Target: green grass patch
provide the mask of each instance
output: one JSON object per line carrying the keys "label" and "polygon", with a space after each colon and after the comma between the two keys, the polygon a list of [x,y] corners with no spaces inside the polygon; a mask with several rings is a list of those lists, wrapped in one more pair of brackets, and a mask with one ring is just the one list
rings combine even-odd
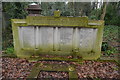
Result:
{"label": "green grass patch", "polygon": [[14,50],[14,48],[12,47],[10,47],[6,49],[5,52],[7,54],[13,54]]}
{"label": "green grass patch", "polygon": [[7,57],[16,58],[17,57],[14,53],[14,48],[12,47],[8,47],[10,48],[6,48],[6,49],[2,55],[2,57]]}
{"label": "green grass patch", "polygon": [[112,54],[118,53],[118,50],[116,46],[118,45],[116,45],[120,40],[119,39],[119,35],[118,31],[120,28],[120,26],[108,25],[106,25],[104,29],[103,37],[102,50],[103,51],[107,54],[106,55],[110,56]]}
{"label": "green grass patch", "polygon": [[118,35],[119,35],[118,32],[119,28],[120,30],[120,26],[108,25],[106,25],[104,29],[103,38],[104,41],[111,41],[109,42],[113,41],[117,41],[116,42],[120,41]]}

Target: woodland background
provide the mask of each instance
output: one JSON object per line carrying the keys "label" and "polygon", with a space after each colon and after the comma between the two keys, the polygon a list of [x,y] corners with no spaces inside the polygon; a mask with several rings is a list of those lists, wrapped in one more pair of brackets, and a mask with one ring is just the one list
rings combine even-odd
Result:
{"label": "woodland background", "polygon": [[[44,16],[52,16],[54,11],[57,9],[59,9],[61,12],[61,16],[75,16],[73,17],[82,16],[86,16],[91,20],[105,20],[105,26],[104,30],[103,43],[104,41],[110,44],[103,44],[103,49],[108,55],[112,53],[118,53],[118,48],[119,46],[115,44],[119,44],[120,39],[119,38],[120,20],[120,2],[102,2],[102,0],[98,2],[36,2],[36,3],[41,5],[42,11],[41,15],[42,14]],[[10,54],[13,53],[14,49],[13,48],[13,38],[12,34],[11,19],[18,18],[16,19],[21,19],[26,18],[26,17],[28,14],[26,10],[26,9],[31,2],[3,2],[2,5],[3,6],[2,13],[3,17],[2,18],[3,27],[2,34],[2,48],[3,52]],[[109,46],[111,47],[110,49],[108,48]]]}

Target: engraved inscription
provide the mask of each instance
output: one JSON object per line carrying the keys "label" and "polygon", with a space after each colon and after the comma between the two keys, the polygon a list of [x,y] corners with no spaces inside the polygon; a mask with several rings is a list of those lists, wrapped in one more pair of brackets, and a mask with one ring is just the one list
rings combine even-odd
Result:
{"label": "engraved inscription", "polygon": [[22,27],[18,29],[22,29],[20,31],[20,38],[22,39],[20,39],[22,43],[21,44],[23,48],[35,48],[35,40],[34,27]]}
{"label": "engraved inscription", "polygon": [[72,50],[72,41],[73,33],[72,35],[73,31],[73,28],[61,28],[60,31],[60,46],[61,50],[69,51]]}
{"label": "engraved inscription", "polygon": [[40,31],[41,37],[40,36],[41,42],[41,46],[43,49],[52,50],[53,48],[53,27],[40,27]]}
{"label": "engraved inscription", "polygon": [[95,43],[96,36],[97,32],[97,29],[93,30],[95,29],[87,28],[81,28],[79,34],[80,40],[79,38],[80,42],[79,41],[80,48],[81,50],[90,51],[92,50]]}

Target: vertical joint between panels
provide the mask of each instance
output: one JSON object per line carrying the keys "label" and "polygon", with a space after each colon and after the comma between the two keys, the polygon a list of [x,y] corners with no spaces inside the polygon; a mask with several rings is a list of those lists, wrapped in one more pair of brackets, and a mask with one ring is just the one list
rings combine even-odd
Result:
{"label": "vertical joint between panels", "polygon": [[55,30],[56,32],[56,27],[53,27],[53,51],[57,50],[55,48],[55,39],[56,35]]}
{"label": "vertical joint between panels", "polygon": [[34,32],[34,49],[36,49],[36,26],[33,26]]}
{"label": "vertical joint between panels", "polygon": [[59,37],[58,30],[59,32],[58,27],[53,27],[53,49],[54,51],[58,51],[58,46],[59,42],[58,44],[58,37],[59,39],[58,35]]}
{"label": "vertical joint between panels", "polygon": [[39,43],[38,42],[39,38],[38,31],[38,29],[39,31],[38,26],[35,26],[34,30],[35,34],[35,49],[38,49],[38,45]]}
{"label": "vertical joint between panels", "polygon": [[60,48],[60,44],[59,46],[60,42],[59,44],[60,39],[59,28],[60,27],[56,27],[57,32],[56,36],[57,36],[56,40],[57,38],[56,42],[57,40],[57,49],[59,52]]}
{"label": "vertical joint between panels", "polygon": [[75,28],[73,28],[73,33],[72,44],[72,50],[73,52],[75,45],[74,47],[75,43]]}
{"label": "vertical joint between panels", "polygon": [[24,28],[20,26],[19,28],[20,34],[19,36],[20,40],[21,48],[24,48],[23,39],[24,41],[24,35],[22,34],[24,34],[22,29]]}
{"label": "vertical joint between panels", "polygon": [[40,46],[39,45],[41,45],[42,45],[41,34],[42,34],[41,30],[41,26],[39,26],[38,29],[39,36],[38,34],[39,37],[38,38],[38,46],[40,47],[41,48],[41,46]]}
{"label": "vertical joint between panels", "polygon": [[72,49],[74,49],[72,50],[78,49],[79,45],[78,47],[79,42],[78,38],[79,40],[79,28],[75,27],[74,29],[73,27],[73,45],[72,43],[73,47]]}

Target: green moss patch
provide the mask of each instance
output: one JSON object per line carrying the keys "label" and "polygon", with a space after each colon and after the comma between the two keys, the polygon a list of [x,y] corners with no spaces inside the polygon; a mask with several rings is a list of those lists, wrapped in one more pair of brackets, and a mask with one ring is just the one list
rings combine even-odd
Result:
{"label": "green moss patch", "polygon": [[59,71],[68,72],[69,74],[69,78],[78,78],[77,75],[77,74],[73,65],[61,64],[62,65],[58,64],[54,64],[56,63],[51,64],[45,63],[47,64],[43,63],[45,64],[41,63],[36,63],[32,69],[32,70],[29,76],[27,77],[30,78],[37,78],[38,77],[40,72],[43,71],[54,71],[59,72],[57,71],[61,72]]}

